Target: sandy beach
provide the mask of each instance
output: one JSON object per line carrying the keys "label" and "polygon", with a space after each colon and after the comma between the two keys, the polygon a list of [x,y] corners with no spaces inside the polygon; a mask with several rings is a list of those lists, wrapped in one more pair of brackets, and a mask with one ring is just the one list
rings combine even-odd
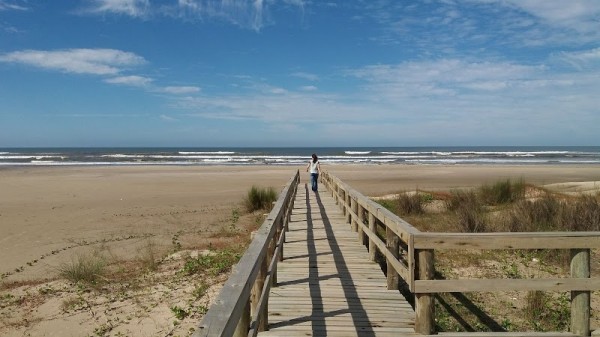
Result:
{"label": "sandy beach", "polygon": [[[150,238],[158,245],[170,245],[175,235],[183,246],[201,246],[198,241],[204,241],[229,224],[232,213],[242,209],[242,201],[251,185],[281,189],[298,169],[304,173],[304,167],[266,166],[217,166],[65,167],[0,168],[0,275],[4,275],[1,283],[28,282],[35,280],[56,278],[57,267],[77,254],[103,244],[114,254],[123,258],[134,257],[144,243]],[[445,190],[475,186],[507,179],[517,179],[565,192],[600,191],[600,166],[543,165],[535,166],[483,166],[323,165],[323,169],[329,171],[368,196],[378,196],[410,190]],[[12,330],[0,322],[0,334],[21,335],[28,329],[21,328]],[[307,174],[302,174],[304,183],[308,181]],[[149,327],[146,335],[154,335]]]}
{"label": "sandy beach", "polygon": [[[236,208],[240,208],[242,200],[252,185],[281,189],[298,168],[303,174],[304,168],[265,166],[237,167],[228,166],[162,167],[69,167],[5,168],[0,170],[0,273],[9,272],[43,255],[71,246],[78,242],[116,239],[133,237],[132,241],[150,234],[167,241],[176,231],[217,231]],[[385,166],[340,165],[322,166],[367,196],[377,196],[411,190],[445,190],[475,186],[504,179],[517,179],[567,192],[600,189],[600,166],[415,166],[393,165]],[[35,273],[21,273],[18,277],[36,277]]]}

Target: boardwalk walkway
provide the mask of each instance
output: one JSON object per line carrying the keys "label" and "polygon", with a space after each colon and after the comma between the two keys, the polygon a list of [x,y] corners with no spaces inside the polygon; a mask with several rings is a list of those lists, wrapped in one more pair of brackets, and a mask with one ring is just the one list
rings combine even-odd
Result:
{"label": "boardwalk walkway", "polygon": [[397,290],[386,290],[386,279],[376,262],[371,262],[366,248],[357,242],[357,233],[352,232],[339,208],[329,194],[325,192],[315,194],[305,186],[299,185],[285,244],[283,261],[279,262],[277,276],[278,286],[271,288],[268,307],[269,331],[260,332],[258,336],[279,336],[284,337],[307,336],[400,336],[415,335],[414,328],[415,314],[411,306]]}

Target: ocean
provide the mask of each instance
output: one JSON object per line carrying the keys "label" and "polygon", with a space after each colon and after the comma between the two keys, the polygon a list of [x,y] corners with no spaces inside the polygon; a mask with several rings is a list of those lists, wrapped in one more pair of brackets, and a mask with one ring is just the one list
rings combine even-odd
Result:
{"label": "ocean", "polygon": [[76,165],[284,165],[295,166],[307,163],[312,153],[317,153],[322,164],[349,164],[372,165],[390,164],[411,165],[449,165],[456,164],[501,165],[596,164],[600,164],[600,146],[570,147],[547,147],[513,146],[511,147],[342,147],[301,148],[82,148],[0,148],[0,166],[53,166]]}

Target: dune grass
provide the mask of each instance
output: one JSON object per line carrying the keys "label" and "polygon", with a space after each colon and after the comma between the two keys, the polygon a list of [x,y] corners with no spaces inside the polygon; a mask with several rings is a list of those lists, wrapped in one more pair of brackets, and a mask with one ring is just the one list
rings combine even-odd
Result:
{"label": "dune grass", "polygon": [[264,210],[271,211],[273,204],[278,198],[278,194],[273,187],[264,188],[255,186],[252,186],[248,192],[246,197],[244,201],[245,206],[248,212],[253,212],[259,210]]}
{"label": "dune grass", "polygon": [[99,283],[106,272],[107,262],[105,257],[98,253],[88,253],[75,256],[70,262],[61,264],[58,268],[59,275],[64,278],[74,283],[82,283],[94,285]]}

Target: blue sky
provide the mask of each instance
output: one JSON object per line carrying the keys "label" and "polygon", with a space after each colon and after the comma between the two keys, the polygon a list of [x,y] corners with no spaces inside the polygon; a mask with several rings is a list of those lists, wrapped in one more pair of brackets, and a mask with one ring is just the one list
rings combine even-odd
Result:
{"label": "blue sky", "polygon": [[600,0],[439,0],[423,1],[191,0],[0,0],[0,147],[39,146],[406,146],[481,145],[600,145]]}

